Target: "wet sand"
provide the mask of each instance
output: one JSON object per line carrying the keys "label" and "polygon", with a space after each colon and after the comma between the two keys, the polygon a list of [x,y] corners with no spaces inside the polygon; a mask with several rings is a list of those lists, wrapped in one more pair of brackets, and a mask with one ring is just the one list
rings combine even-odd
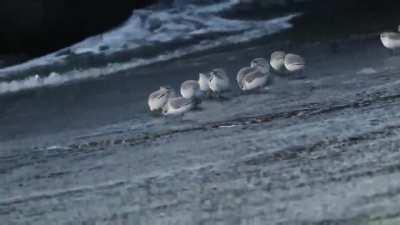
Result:
{"label": "wet sand", "polygon": [[[377,34],[373,34],[340,41],[278,46],[258,43],[185,58],[136,69],[119,75],[58,88],[52,88],[1,98],[0,139],[3,148],[0,154],[0,220],[10,224],[331,224],[395,224],[399,222],[400,182],[399,146],[400,118],[400,56],[391,56],[381,47]],[[263,57],[279,47],[305,56],[308,66],[305,79],[277,77],[267,93],[242,95],[235,89],[227,102],[207,101],[202,104],[202,110],[187,113],[182,121],[150,117],[146,107],[146,95],[161,84],[169,84],[177,88],[182,80],[195,78],[198,72],[221,66],[225,67],[233,80],[237,70],[255,57]]]}

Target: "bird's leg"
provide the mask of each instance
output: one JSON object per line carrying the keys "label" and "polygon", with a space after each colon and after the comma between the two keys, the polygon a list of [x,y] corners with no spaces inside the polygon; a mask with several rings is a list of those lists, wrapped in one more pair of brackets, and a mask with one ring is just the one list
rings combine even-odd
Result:
{"label": "bird's leg", "polygon": [[212,91],[209,91],[209,99],[213,99],[216,98],[216,93]]}
{"label": "bird's leg", "polygon": [[213,95],[213,92],[210,90],[208,90],[206,94],[207,99],[212,99]]}
{"label": "bird's leg", "polygon": [[193,109],[195,111],[200,110],[202,109],[200,105],[201,105],[202,101],[200,98],[194,98],[193,101],[194,104]]}
{"label": "bird's leg", "polygon": [[223,99],[220,92],[215,92],[215,96],[218,102],[219,100],[220,102],[224,100]]}
{"label": "bird's leg", "polygon": [[222,97],[220,92],[218,92],[217,95],[217,99],[220,101],[222,101]]}

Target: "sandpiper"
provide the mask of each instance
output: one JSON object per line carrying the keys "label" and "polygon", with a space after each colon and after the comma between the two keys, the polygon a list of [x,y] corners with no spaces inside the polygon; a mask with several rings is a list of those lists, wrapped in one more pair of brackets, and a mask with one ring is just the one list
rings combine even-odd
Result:
{"label": "sandpiper", "polygon": [[286,53],[283,51],[276,51],[272,53],[270,57],[270,61],[269,63],[273,70],[273,72],[280,73],[278,74],[282,74],[286,73],[285,65],[284,64],[284,60]]}
{"label": "sandpiper", "polygon": [[237,75],[237,81],[239,86],[241,90],[245,91],[249,91],[258,89],[263,88],[266,84],[268,80],[268,71],[269,69],[268,64],[266,60],[262,58],[257,58],[251,61],[251,67],[245,67],[240,70],[239,71]]}
{"label": "sandpiper", "polygon": [[200,90],[205,97],[209,98],[211,95],[211,90],[209,85],[210,75],[209,73],[199,73],[199,77],[198,81],[200,89]]}
{"label": "sandpiper", "polygon": [[177,96],[174,90],[170,87],[166,86],[161,86],[160,89],[150,94],[149,98],[148,99],[148,105],[150,109],[152,112],[157,111],[161,112],[162,108],[165,106],[168,101],[169,98]]}
{"label": "sandpiper", "polygon": [[304,71],[305,67],[305,63],[306,65],[304,58],[299,55],[298,55],[290,53],[284,56],[284,65],[287,71],[292,74],[296,74],[300,73],[300,74]]}
{"label": "sandpiper", "polygon": [[251,61],[250,67],[256,68],[261,72],[267,74],[269,71],[269,66],[265,58],[256,58]]}
{"label": "sandpiper", "polygon": [[200,88],[201,91],[206,92],[210,90],[209,81],[210,75],[207,73],[199,73],[199,80],[198,80]]}
{"label": "sandpiper", "polygon": [[248,74],[256,70],[257,70],[257,68],[251,67],[244,67],[240,69],[237,74],[236,79],[236,80],[238,84],[239,88],[243,90],[243,84],[242,82],[244,77]]}
{"label": "sandpiper", "polygon": [[182,96],[183,97],[189,99],[195,98],[199,98],[200,96],[200,86],[198,81],[194,80],[186,80],[188,81],[184,81],[181,85],[180,92]]}
{"label": "sandpiper", "polygon": [[258,90],[264,87],[265,87],[266,84],[268,80],[268,74],[266,73],[264,73],[257,69],[255,69],[255,70],[245,75],[243,78],[241,86],[243,91],[247,91]]}
{"label": "sandpiper", "polygon": [[169,99],[167,103],[163,108],[162,113],[167,116],[178,116],[183,115],[187,112],[191,110],[195,107],[195,104],[193,99],[189,99],[182,97],[174,97]]}
{"label": "sandpiper", "polygon": [[221,97],[221,93],[225,92],[229,90],[230,90],[230,81],[224,70],[220,68],[218,68],[211,71],[210,74],[209,84],[210,88],[213,92],[219,98]]}
{"label": "sandpiper", "polygon": [[400,33],[396,32],[385,32],[380,34],[380,38],[382,43],[384,47],[390,50],[391,50],[392,54],[397,54],[397,52],[400,48]]}

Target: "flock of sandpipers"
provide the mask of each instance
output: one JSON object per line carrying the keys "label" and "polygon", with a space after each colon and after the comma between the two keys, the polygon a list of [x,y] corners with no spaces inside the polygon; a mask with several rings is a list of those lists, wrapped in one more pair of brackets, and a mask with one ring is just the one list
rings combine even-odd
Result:
{"label": "flock of sandpipers", "polygon": [[[198,80],[189,80],[185,81],[181,84],[180,91],[181,96],[179,98],[173,89],[167,86],[163,86],[158,90],[149,95],[148,104],[151,111],[161,113],[164,115],[181,115],[191,110],[203,100],[209,98],[214,98],[221,99],[223,94],[231,90],[231,83],[224,69],[220,68],[216,68],[206,73],[199,73]],[[282,51],[277,51],[272,53],[269,62],[264,58],[256,58],[251,61],[250,65],[239,70],[237,74],[236,80],[239,87],[243,92],[258,91],[264,89],[270,79],[272,73],[280,74],[282,75],[299,74],[305,69],[305,61],[301,56],[291,53],[287,54]]]}
{"label": "flock of sandpipers", "polygon": [[[160,89],[150,94],[148,101],[149,110],[164,115],[181,115],[195,108],[202,100],[212,98],[221,99],[223,94],[231,90],[231,82],[224,69],[220,68],[216,68],[206,73],[199,73],[198,80],[189,80],[185,81],[181,84],[180,91],[181,96],[177,96],[175,90],[168,86],[161,86]],[[236,77],[236,81],[239,88],[244,92],[252,92],[265,90],[272,75],[289,76],[293,77],[302,75],[304,71],[306,63],[303,57],[299,55],[282,51],[274,51],[269,58],[269,62],[264,58],[256,58],[251,61],[249,66],[244,67],[239,70]],[[381,33],[380,38],[383,45],[395,54],[400,48],[400,25],[399,32],[387,32]]]}

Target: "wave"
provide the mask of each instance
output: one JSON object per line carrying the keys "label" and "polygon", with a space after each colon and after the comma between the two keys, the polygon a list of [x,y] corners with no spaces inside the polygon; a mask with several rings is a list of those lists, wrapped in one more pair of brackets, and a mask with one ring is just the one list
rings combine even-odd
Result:
{"label": "wave", "polygon": [[[175,3],[175,7],[137,10],[126,22],[119,27],[103,34],[92,37],[67,48],[20,65],[0,69],[0,76],[3,80],[0,84],[0,94],[10,93],[42,87],[59,85],[70,82],[109,75],[134,68],[181,57],[190,54],[226,45],[246,42],[287,29],[291,27],[290,20],[297,15],[294,14],[266,21],[247,21],[224,18],[220,14],[234,8],[240,0],[229,0],[205,5]],[[107,62],[102,64],[78,66],[74,65],[79,57],[88,54],[98,58],[103,57]],[[52,70],[52,72],[32,73],[33,68],[46,67],[51,68],[55,65],[66,68],[75,68],[65,71]],[[158,51],[145,58],[140,57],[139,50],[149,46]],[[115,55],[122,54],[128,52],[136,57],[120,60],[112,60]],[[167,44],[171,44],[174,48],[163,48]]]}

